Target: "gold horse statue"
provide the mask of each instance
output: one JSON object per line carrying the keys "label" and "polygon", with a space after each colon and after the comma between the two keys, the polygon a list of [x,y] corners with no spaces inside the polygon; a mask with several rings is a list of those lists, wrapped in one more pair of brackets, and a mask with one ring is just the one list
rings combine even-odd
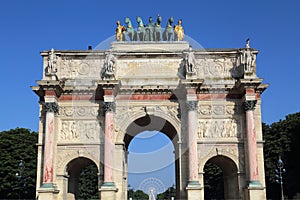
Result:
{"label": "gold horse statue", "polygon": [[174,29],[175,37],[175,41],[182,41],[184,38],[184,30],[182,26],[182,19],[179,20],[177,25],[175,25]]}

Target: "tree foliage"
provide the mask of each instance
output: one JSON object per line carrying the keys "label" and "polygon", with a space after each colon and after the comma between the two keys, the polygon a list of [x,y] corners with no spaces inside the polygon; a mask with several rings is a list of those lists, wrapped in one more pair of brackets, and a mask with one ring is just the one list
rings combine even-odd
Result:
{"label": "tree foliage", "polygon": [[[21,198],[30,199],[35,199],[36,177],[37,146],[36,146],[38,135],[36,132],[32,132],[28,129],[22,128],[16,128],[8,131],[4,131],[0,132],[0,195],[0,199],[17,199],[20,191]],[[20,172],[18,166],[21,160],[23,160],[25,167],[22,176],[26,182],[20,183],[20,179],[15,175]]]}
{"label": "tree foliage", "polygon": [[218,166],[212,163],[209,162],[205,164],[204,169],[204,198],[207,199],[224,199],[224,187],[223,174],[222,169]]}
{"label": "tree foliage", "polygon": [[263,132],[265,143],[264,147],[265,165],[266,182],[267,190],[267,197],[270,199],[279,199],[280,195],[280,185],[276,183],[275,176],[275,170],[277,166],[277,160],[280,155],[284,163],[284,167],[287,172],[283,174],[284,190],[285,195],[287,195],[289,199],[295,198],[296,195],[299,195],[300,191],[300,183],[299,185],[300,176],[299,170],[300,162],[300,113],[287,115],[285,120],[281,120],[270,125],[263,124]]}
{"label": "tree foliage", "polygon": [[82,169],[82,170],[79,177],[79,192],[78,190],[79,195],[79,199],[99,199],[98,188],[98,175],[97,177],[98,170],[96,165],[92,164]]}
{"label": "tree foliage", "polygon": [[138,190],[134,191],[133,189],[129,189],[128,192],[128,199],[131,198],[133,199],[131,200],[145,200],[149,199],[149,198],[148,194],[144,193],[142,190]]}
{"label": "tree foliage", "polygon": [[157,200],[160,200],[171,199],[171,197],[176,197],[176,191],[175,187],[171,186],[173,187],[170,187],[165,191],[164,192],[157,195]]}

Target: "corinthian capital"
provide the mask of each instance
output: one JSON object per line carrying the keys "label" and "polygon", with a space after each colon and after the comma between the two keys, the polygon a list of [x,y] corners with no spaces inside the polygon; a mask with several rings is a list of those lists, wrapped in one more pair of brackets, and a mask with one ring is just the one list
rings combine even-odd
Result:
{"label": "corinthian capital", "polygon": [[59,111],[59,107],[57,103],[55,102],[44,102],[43,104],[43,108],[45,111],[46,112],[52,112],[57,113]]}
{"label": "corinthian capital", "polygon": [[187,101],[186,105],[187,103],[187,107],[188,111],[196,111],[197,110],[198,102],[196,101]]}
{"label": "corinthian capital", "polygon": [[103,108],[105,112],[115,112],[115,108],[116,108],[115,102],[104,102]]}
{"label": "corinthian capital", "polygon": [[257,101],[258,100],[246,100],[244,103],[244,107],[245,111],[252,110],[252,112],[255,108]]}

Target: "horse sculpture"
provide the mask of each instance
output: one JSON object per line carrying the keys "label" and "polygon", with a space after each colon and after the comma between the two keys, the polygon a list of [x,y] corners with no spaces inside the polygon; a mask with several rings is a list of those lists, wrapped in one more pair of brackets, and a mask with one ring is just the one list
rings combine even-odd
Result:
{"label": "horse sculpture", "polygon": [[127,25],[126,29],[125,34],[129,37],[130,41],[136,41],[136,32],[133,27],[131,21],[127,16],[125,19],[125,22]]}
{"label": "horse sculpture", "polygon": [[165,29],[163,33],[163,40],[166,41],[171,41],[173,38],[174,33],[173,30],[172,24],[174,21],[173,17],[170,17],[167,24]]}
{"label": "horse sculpture", "polygon": [[136,19],[137,23],[138,23],[137,34],[137,39],[140,41],[145,41],[146,31],[141,17],[139,15]]}
{"label": "horse sculpture", "polygon": [[161,23],[162,19],[160,15],[158,15],[157,21],[154,25],[154,41],[160,41],[162,38],[162,31],[160,23]]}

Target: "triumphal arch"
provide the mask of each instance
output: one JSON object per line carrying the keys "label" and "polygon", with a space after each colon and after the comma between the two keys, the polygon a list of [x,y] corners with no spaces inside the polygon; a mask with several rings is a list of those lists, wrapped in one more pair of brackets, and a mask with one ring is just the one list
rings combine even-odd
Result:
{"label": "triumphal arch", "polygon": [[[124,28],[117,22],[116,41],[112,42],[107,50],[50,50],[42,52],[43,62],[43,76],[32,89],[39,97],[40,114],[39,123],[37,194],[37,199],[78,199],[78,178],[81,168],[91,164],[97,165],[98,177],[99,198],[104,200],[115,199],[127,199],[128,184],[127,179],[127,152],[129,144],[136,135],[146,130],[156,130],[166,135],[173,143],[175,151],[176,189],[176,199],[204,199],[205,188],[204,181],[204,166],[208,161],[217,165],[223,170],[224,190],[224,199],[265,199],[265,186],[262,129],[261,124],[261,94],[267,87],[256,74],[256,59],[258,51],[250,46],[249,40],[240,48],[203,49],[194,47],[185,39],[182,27],[172,30],[165,29],[164,36],[154,35],[155,29],[151,31],[139,30],[131,32],[130,27]],[[168,36],[166,31],[172,34]]]}

